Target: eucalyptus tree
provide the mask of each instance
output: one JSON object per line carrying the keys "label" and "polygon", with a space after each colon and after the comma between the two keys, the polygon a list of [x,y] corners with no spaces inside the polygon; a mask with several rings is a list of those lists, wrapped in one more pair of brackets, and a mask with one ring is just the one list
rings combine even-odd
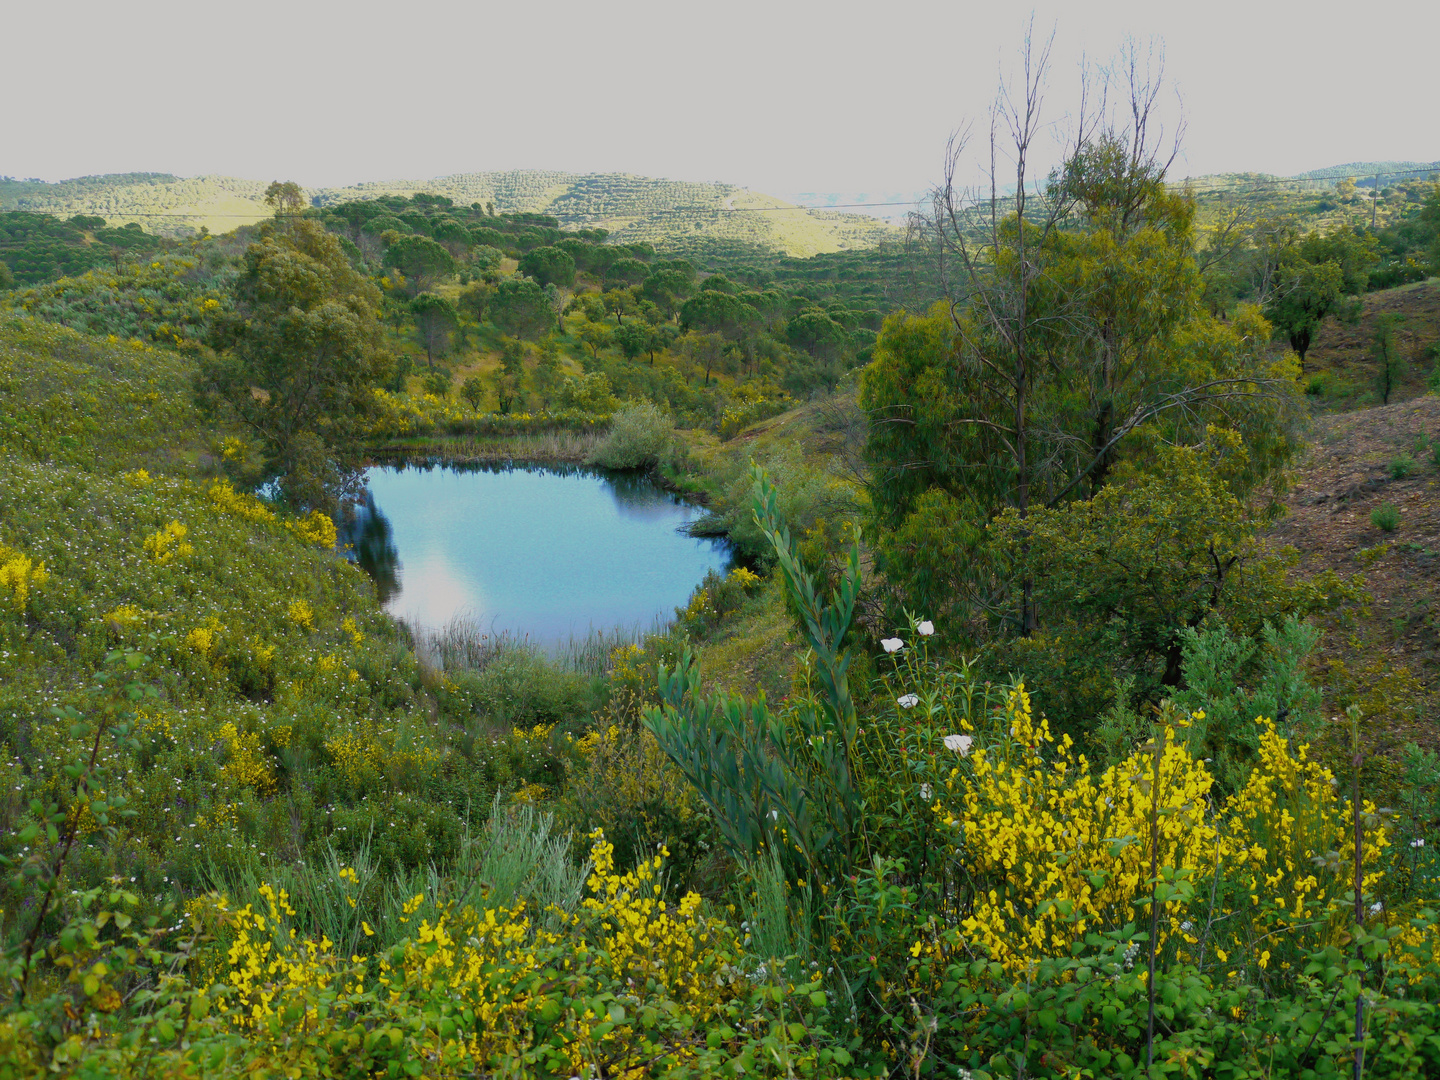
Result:
{"label": "eucalyptus tree", "polygon": [[351,265],[338,238],[313,220],[280,216],[260,227],[258,239],[246,249],[243,268],[234,285],[234,313],[217,321],[210,344],[217,350],[202,359],[195,382],[195,396],[202,410],[247,429],[259,446],[263,465],[258,481],[275,481],[286,499],[297,508],[335,509],[340,500],[359,493],[365,423],[375,407],[373,389],[385,382],[392,362],[381,346],[380,291]]}
{"label": "eucalyptus tree", "polygon": [[886,324],[863,380],[861,401],[872,417],[867,446],[878,563],[909,602],[931,613],[947,608],[977,633],[1000,624],[1028,636],[1040,626],[1021,524],[1018,557],[996,546],[987,525],[1008,509],[1023,523],[1033,507],[1055,507],[1091,498],[1106,486],[1119,462],[1143,463],[1155,443],[1202,444],[1212,424],[1243,432],[1248,464],[1231,478],[1244,496],[1277,479],[1295,444],[1288,425],[1294,389],[1264,349],[1269,329],[1254,311],[1227,325],[1209,314],[1197,265],[1193,201],[1164,183],[1179,137],[1169,147],[1158,118],[1162,80],[1132,57],[1120,76],[1125,98],[1117,110],[1108,105],[1108,82],[1087,87],[1057,166],[1037,176],[1037,141],[1051,126],[1042,113],[1048,50],[1026,44],[1018,88],[999,94],[989,120],[987,184],[963,191],[958,179],[970,145],[966,135],[953,137],[928,214],[912,224],[938,265],[946,297],[925,315],[899,317]]}

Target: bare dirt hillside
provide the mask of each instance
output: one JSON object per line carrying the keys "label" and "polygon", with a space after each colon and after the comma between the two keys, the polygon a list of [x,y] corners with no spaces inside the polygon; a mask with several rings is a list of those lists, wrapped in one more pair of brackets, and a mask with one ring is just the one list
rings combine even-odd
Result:
{"label": "bare dirt hillside", "polygon": [[[1360,704],[1372,721],[1371,734],[1388,749],[1412,740],[1433,748],[1440,745],[1440,727],[1435,708],[1440,695],[1440,467],[1436,464],[1433,446],[1440,441],[1440,397],[1427,394],[1384,406],[1316,417],[1312,446],[1300,466],[1288,501],[1290,513],[1273,531],[1274,540],[1298,549],[1303,573],[1332,569],[1343,576],[1362,575],[1369,600],[1350,606],[1328,622],[1317,673],[1326,687],[1328,707],[1336,713],[1352,702]],[[1399,523],[1389,532],[1372,522],[1372,513],[1386,505],[1395,507]],[[1407,475],[1405,461],[1414,462]]]}
{"label": "bare dirt hillside", "polygon": [[1318,408],[1341,411],[1379,402],[1374,385],[1377,372],[1374,348],[1375,333],[1381,315],[1399,316],[1396,338],[1408,367],[1390,401],[1403,400],[1426,393],[1428,376],[1437,360],[1431,351],[1440,337],[1440,278],[1366,295],[1360,320],[1352,325],[1328,318],[1306,356],[1306,375]]}

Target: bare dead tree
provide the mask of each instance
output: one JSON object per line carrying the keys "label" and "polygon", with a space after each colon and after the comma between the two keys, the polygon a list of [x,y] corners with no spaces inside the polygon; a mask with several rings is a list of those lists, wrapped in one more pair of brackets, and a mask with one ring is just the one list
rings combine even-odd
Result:
{"label": "bare dead tree", "polygon": [[[987,184],[979,190],[963,188],[958,178],[971,141],[968,129],[955,133],[947,143],[943,180],[933,194],[929,221],[917,224],[932,242],[958,342],[955,361],[972,369],[974,378],[987,386],[994,407],[984,414],[957,417],[954,423],[982,428],[1004,457],[991,465],[1013,472],[1013,504],[1022,516],[1028,512],[1036,473],[1030,407],[1037,368],[1045,362],[1034,342],[1049,321],[1067,319],[1064,311],[1035,312],[1032,298],[1050,269],[1043,254],[1074,202],[1064,189],[1036,176],[1032,161],[1037,142],[1048,129],[1042,114],[1054,33],[1040,45],[1033,38],[1033,20],[1024,37],[1019,62],[1019,86],[1003,82],[989,113]],[[1068,141],[1066,158],[1078,153],[1094,133],[1094,114],[1087,111],[1090,86],[1083,80],[1080,107]],[[1019,623],[1022,634],[1036,629],[1032,580],[1022,580]],[[1013,192],[1004,192],[1002,171],[1005,158],[1013,170]]]}

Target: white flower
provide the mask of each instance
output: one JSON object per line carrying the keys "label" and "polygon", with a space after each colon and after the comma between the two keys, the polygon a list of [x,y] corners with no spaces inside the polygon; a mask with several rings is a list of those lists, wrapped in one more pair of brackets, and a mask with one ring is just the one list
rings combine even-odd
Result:
{"label": "white flower", "polygon": [[973,737],[968,735],[952,734],[944,737],[944,744],[947,749],[958,753],[962,756],[968,756],[973,742]]}
{"label": "white flower", "polygon": [[1377,902],[1371,906],[1369,910],[1371,915],[1379,915],[1383,910],[1383,905],[1381,902]]}
{"label": "white flower", "polygon": [[933,622],[929,620],[918,622],[916,630],[922,636],[931,636],[934,632],[934,626]]}
{"label": "white flower", "polygon": [[931,797],[932,793],[931,785],[927,783],[922,783],[920,787],[920,796],[923,801],[929,801]]}
{"label": "white flower", "polygon": [[894,653],[900,650],[904,647],[903,639],[897,638],[882,639],[881,644],[886,653]]}
{"label": "white flower", "polygon": [[770,816],[772,820],[778,820],[778,810],[773,808],[770,812]]}
{"label": "white flower", "polygon": [[913,708],[919,701],[918,696],[913,693],[909,693],[897,698],[897,704],[901,707],[907,709]]}
{"label": "white flower", "polygon": [[1409,843],[1412,848],[1421,848],[1425,847],[1425,840],[1422,838],[1416,838]]}

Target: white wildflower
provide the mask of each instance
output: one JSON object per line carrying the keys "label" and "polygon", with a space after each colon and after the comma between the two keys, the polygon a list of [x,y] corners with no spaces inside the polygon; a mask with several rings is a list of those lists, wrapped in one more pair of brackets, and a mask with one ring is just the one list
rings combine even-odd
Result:
{"label": "white wildflower", "polygon": [[973,743],[973,737],[968,735],[952,734],[944,737],[944,744],[947,749],[958,753],[962,756],[968,756]]}
{"label": "white wildflower", "polygon": [[922,800],[927,802],[931,799],[932,791],[931,785],[928,783],[922,783],[920,787],[920,796]]}
{"label": "white wildflower", "polygon": [[897,704],[901,707],[907,709],[913,708],[919,701],[918,696],[913,693],[909,693],[897,698]]}
{"label": "white wildflower", "polygon": [[903,639],[898,638],[892,638],[882,639],[881,644],[885,652],[892,654],[902,649],[904,645]]}
{"label": "white wildflower", "polygon": [[932,621],[928,620],[924,620],[917,624],[917,632],[922,636],[931,636],[934,632],[934,625]]}

